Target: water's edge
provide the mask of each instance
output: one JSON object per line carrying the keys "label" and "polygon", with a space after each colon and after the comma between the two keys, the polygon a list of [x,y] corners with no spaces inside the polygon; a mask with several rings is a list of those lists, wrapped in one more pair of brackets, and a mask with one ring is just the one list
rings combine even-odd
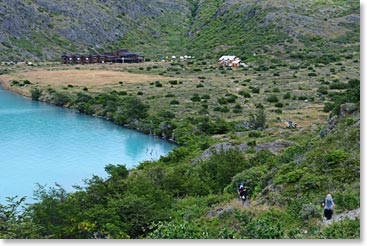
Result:
{"label": "water's edge", "polygon": [[[12,86],[0,79],[0,89],[4,94],[4,104],[1,104],[0,111],[5,113],[0,119],[4,125],[2,134],[0,134],[3,138],[0,142],[0,152],[2,172],[0,176],[0,205],[4,202],[6,197],[21,196],[32,197],[31,193],[38,188],[28,189],[36,184],[51,186],[55,182],[59,183],[69,191],[74,191],[73,186],[84,186],[83,182],[94,175],[102,177],[106,174],[104,167],[108,164],[122,163],[129,171],[133,171],[141,161],[158,161],[160,157],[166,156],[175,148],[176,144],[156,136],[131,128],[125,127],[105,118],[94,115],[81,113],[73,107],[58,106],[43,100],[34,100],[26,94],[29,88],[20,89]],[[91,125],[84,131],[68,131],[69,128],[58,128],[59,124],[53,124],[43,115],[31,124],[28,117],[18,118],[12,113],[17,112],[17,105],[23,111],[28,113],[28,106],[33,104],[40,108],[47,107],[59,117],[64,119],[65,123],[73,122],[74,118],[89,118],[89,121],[101,123]],[[115,129],[113,136],[100,148],[98,140],[96,145],[93,141],[99,138],[101,130],[105,124]],[[66,147],[65,141],[76,141],[83,144],[83,148],[71,148],[80,151],[74,156],[74,151],[64,150],[56,144],[62,142]],[[69,169],[71,167],[78,170],[79,174],[72,174],[59,170],[51,165],[60,167],[65,164]],[[44,146],[56,150],[56,160],[50,158],[47,154],[53,151],[43,152]],[[15,101],[7,105],[7,96],[17,98],[25,104],[19,104]],[[79,161],[86,156],[94,156],[86,154],[90,152],[99,154],[95,158]],[[57,112],[66,111],[75,117],[70,119]],[[36,125],[41,130],[42,134],[37,133],[29,127]],[[119,132],[130,132],[125,138],[117,137]],[[65,139],[62,134],[54,133],[56,129],[60,129],[62,133],[69,133]],[[37,139],[44,139],[47,141],[31,142],[33,136],[37,136]],[[43,128],[42,122],[46,122],[46,127],[51,125],[50,132]],[[29,151],[21,151],[25,157],[18,153],[25,145]],[[141,140],[136,143],[134,135],[140,135]],[[49,163],[43,168],[41,160],[45,160]],[[15,127],[17,121],[26,127]],[[95,138],[88,142],[82,140]],[[121,144],[127,139],[125,147]],[[132,146],[138,146],[136,151]],[[11,105],[15,105],[14,112]],[[33,170],[37,175],[31,174]],[[64,161],[63,156],[68,156]],[[25,144],[24,140],[30,140]],[[116,153],[116,147],[120,149]],[[78,166],[72,166],[77,162]],[[107,158],[103,157],[106,152]],[[93,133],[93,129],[98,130]],[[125,158],[122,154],[127,154]],[[45,152],[47,157],[43,156]],[[40,173],[40,179],[37,178]],[[11,144],[15,143],[15,147]]]}
{"label": "water's edge", "polygon": [[[30,100],[33,100],[30,95],[29,92],[21,89],[10,86],[10,84],[5,81],[1,79],[0,80],[0,86],[1,86],[6,90],[12,93],[15,93],[24,97]],[[147,134],[147,133],[136,128],[124,126],[120,125],[115,123],[109,119],[105,117],[98,116],[91,114],[84,114],[90,116],[100,118],[107,121],[112,122],[112,123],[121,127],[139,132],[144,134],[147,135],[153,136],[158,138],[158,136],[153,134]],[[172,139],[161,138],[161,139],[170,143],[173,144],[177,145],[177,142]],[[59,107],[60,107],[44,100],[35,100],[37,101],[45,103],[52,106]],[[78,111],[73,108],[69,108],[65,106],[62,106],[63,108],[72,109],[81,114],[83,114]]]}

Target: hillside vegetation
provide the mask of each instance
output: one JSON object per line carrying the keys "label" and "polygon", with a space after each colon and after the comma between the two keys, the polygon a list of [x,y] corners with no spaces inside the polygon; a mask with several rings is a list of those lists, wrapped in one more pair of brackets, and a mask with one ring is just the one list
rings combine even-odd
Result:
{"label": "hillside vegetation", "polygon": [[[8,28],[2,38],[3,58],[29,58],[42,60],[57,59],[61,51],[76,52],[95,51],[125,47],[144,54],[153,61],[140,64],[61,65],[54,63],[36,63],[32,66],[1,66],[0,80],[5,87],[34,99],[77,110],[81,113],[102,117],[115,123],[169,140],[179,144],[170,154],[155,161],[146,161],[128,171],[123,163],[106,164],[106,177],[87,177],[84,187],[77,187],[77,192],[67,192],[62,186],[40,187],[34,192],[38,202],[26,205],[25,198],[10,198],[8,203],[0,206],[0,238],[98,238],[191,239],[195,238],[228,239],[311,239],[360,238],[360,215],[340,220],[342,214],[352,214],[360,210],[360,108],[359,1],[247,1],[243,0],[179,1],[46,1],[37,0],[24,2],[0,0],[3,5],[14,10],[5,12],[7,16],[19,16],[23,10],[25,18],[14,21],[21,29],[25,19],[38,15],[28,32],[19,33],[17,42],[8,42],[17,29]],[[327,193],[333,193],[338,220],[325,224],[321,204]],[[218,55],[233,54],[240,56],[249,66],[238,68],[221,67],[216,64]],[[248,201],[243,206],[238,199],[236,191],[239,182],[246,182],[250,192]],[[41,30],[48,41],[34,42],[27,50],[21,40],[31,40],[32,30]],[[184,54],[193,55],[194,59],[158,62],[159,57]],[[99,81],[98,74],[111,75],[103,82]],[[93,27],[85,27],[91,18],[95,18]],[[107,30],[112,31],[107,39],[100,36]],[[60,82],[54,74],[69,76]],[[296,128],[287,126],[289,121],[299,124]],[[54,42],[57,35],[62,42]],[[39,46],[39,54],[32,51]]]}
{"label": "hillside vegetation", "polygon": [[[337,0],[321,1],[286,1],[270,0],[266,1],[244,0],[216,0],[154,1],[140,0],[136,1],[98,0],[91,1],[83,0],[54,1],[40,0],[0,0],[1,35],[0,40],[1,60],[59,60],[62,52],[72,52],[77,53],[109,51],[125,47],[143,54],[150,60],[173,55],[186,55],[214,58],[221,54],[235,54],[246,60],[254,59],[252,53],[268,54],[264,57],[257,57],[258,60],[278,57],[279,53],[284,53],[288,56],[315,56],[321,49],[329,54],[336,52],[356,51],[359,41],[359,1],[341,1]],[[348,44],[348,49],[343,51],[344,44]]]}

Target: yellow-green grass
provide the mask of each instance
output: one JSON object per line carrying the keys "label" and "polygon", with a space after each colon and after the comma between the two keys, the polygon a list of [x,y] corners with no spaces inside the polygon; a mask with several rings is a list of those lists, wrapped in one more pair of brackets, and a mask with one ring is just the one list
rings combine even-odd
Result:
{"label": "yellow-green grass", "polygon": [[[101,92],[126,91],[128,95],[137,96],[150,106],[151,114],[164,110],[169,110],[175,113],[177,120],[187,117],[194,117],[207,115],[213,118],[219,117],[229,121],[248,121],[250,113],[256,113],[256,105],[262,104],[266,113],[267,121],[268,133],[275,138],[283,134],[289,120],[297,123],[300,131],[307,128],[325,123],[329,114],[322,111],[327,97],[319,94],[317,90],[322,84],[322,80],[330,82],[337,79],[345,84],[349,78],[359,78],[359,64],[347,60],[342,62],[342,66],[334,64],[319,66],[305,67],[294,70],[287,66],[276,66],[276,68],[265,71],[256,71],[256,66],[245,69],[219,69],[216,63],[203,65],[198,62],[193,64],[181,63],[176,64],[156,62],[137,64],[109,64],[69,65],[51,64],[32,67],[20,67],[8,74],[1,75],[0,79],[8,83],[12,80],[29,80],[33,84],[24,88],[12,86],[11,89],[27,95],[30,86],[49,88],[72,93],[82,91],[88,88],[88,92],[93,94]],[[236,103],[218,104],[218,98],[225,98],[227,94],[237,95]],[[268,102],[267,98],[272,95],[277,97],[283,106],[278,109],[274,103]],[[209,95],[210,99],[202,99],[199,103],[191,100],[194,94],[202,95]],[[251,98],[244,98],[240,93],[241,89],[250,92]],[[215,111],[216,107],[228,106],[230,112]],[[233,108],[237,104],[242,108],[242,112],[238,113],[233,112]],[[251,88],[260,88],[260,93],[253,93]],[[287,92],[291,93],[291,98],[283,98]],[[172,100],[177,100],[179,105],[171,105]],[[330,68],[336,68],[336,73],[330,73]],[[315,72],[318,76],[309,76],[309,72]],[[207,105],[207,112],[203,112],[203,105]],[[349,69],[338,69],[343,66]],[[300,99],[303,95],[307,100]],[[157,80],[161,86],[157,87]]]}

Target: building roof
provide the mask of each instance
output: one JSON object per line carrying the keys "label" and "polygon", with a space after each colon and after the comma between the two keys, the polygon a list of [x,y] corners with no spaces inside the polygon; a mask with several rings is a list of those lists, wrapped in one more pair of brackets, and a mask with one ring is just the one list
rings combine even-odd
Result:
{"label": "building roof", "polygon": [[223,61],[232,60],[233,60],[237,57],[235,56],[230,56],[226,55],[228,56],[223,56],[219,58],[219,60]]}
{"label": "building roof", "polygon": [[126,52],[119,52],[120,55],[140,55],[134,52],[128,52],[130,51]]}

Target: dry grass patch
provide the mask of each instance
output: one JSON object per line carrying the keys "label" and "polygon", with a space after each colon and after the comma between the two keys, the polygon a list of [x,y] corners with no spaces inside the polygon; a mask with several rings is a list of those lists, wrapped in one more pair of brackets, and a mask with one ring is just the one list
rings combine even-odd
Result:
{"label": "dry grass patch", "polygon": [[43,70],[23,72],[19,72],[15,74],[3,75],[0,77],[4,80],[10,81],[11,80],[23,80],[27,79],[33,83],[37,83],[41,86],[49,85],[58,87],[68,85],[66,84],[71,84],[75,86],[80,86],[103,87],[123,81],[125,83],[131,83],[152,82],[158,80],[163,81],[167,81],[171,79],[167,77],[156,75],[137,74],[125,72],[112,71],[104,70],[76,70],[59,70],[51,71]]}

